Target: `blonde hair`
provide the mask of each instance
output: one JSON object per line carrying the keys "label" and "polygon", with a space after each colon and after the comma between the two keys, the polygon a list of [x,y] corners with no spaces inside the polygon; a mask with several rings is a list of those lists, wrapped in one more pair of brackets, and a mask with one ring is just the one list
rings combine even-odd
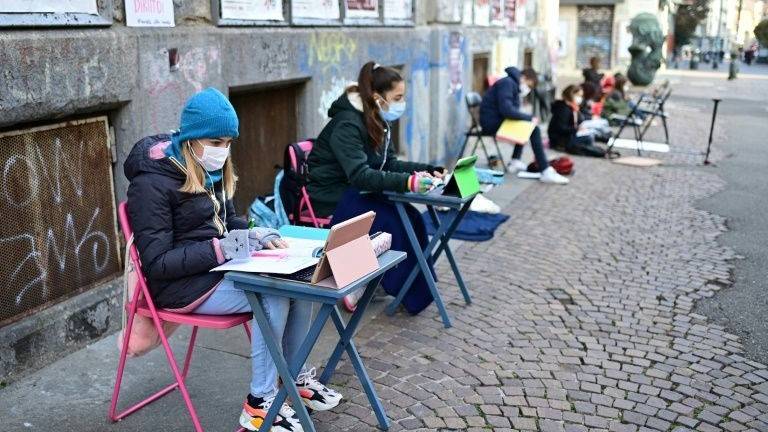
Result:
{"label": "blonde hair", "polygon": [[[179,191],[187,193],[203,193],[208,191],[204,186],[206,174],[201,166],[196,160],[196,156],[192,153],[189,140],[182,144],[181,152],[185,162],[184,170],[186,174],[186,179]],[[222,177],[224,190],[228,199],[231,199],[234,195],[236,187],[237,178],[231,156],[227,158],[223,170],[223,175]]]}

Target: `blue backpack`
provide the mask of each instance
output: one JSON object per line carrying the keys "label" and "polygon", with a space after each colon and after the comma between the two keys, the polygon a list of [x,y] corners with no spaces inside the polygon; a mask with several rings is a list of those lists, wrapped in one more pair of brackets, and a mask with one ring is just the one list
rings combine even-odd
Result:
{"label": "blue backpack", "polygon": [[288,225],[289,221],[282,203],[279,191],[279,186],[283,177],[283,169],[276,174],[274,191],[272,196],[260,197],[256,197],[249,210],[249,215],[254,221],[257,226],[278,229],[284,225]]}

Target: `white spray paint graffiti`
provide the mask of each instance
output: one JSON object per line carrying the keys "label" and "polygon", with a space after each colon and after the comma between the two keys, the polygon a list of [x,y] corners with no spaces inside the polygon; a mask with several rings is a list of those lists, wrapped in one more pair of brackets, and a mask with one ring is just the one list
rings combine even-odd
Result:
{"label": "white spray paint graffiti", "polygon": [[337,77],[333,77],[328,88],[323,91],[320,98],[320,104],[318,111],[323,121],[328,119],[327,113],[332,104],[344,91],[349,84],[351,83],[349,82]]}
{"label": "white spray paint graffiti", "polygon": [[59,271],[63,273],[73,271],[72,266],[67,269],[67,259],[70,253],[73,257],[75,274],[79,275],[81,271],[81,253],[87,253],[88,249],[84,249],[88,242],[93,241],[90,248],[91,258],[94,265],[93,270],[97,273],[103,272],[109,262],[110,242],[106,234],[101,231],[93,230],[93,224],[100,212],[100,208],[95,208],[91,218],[81,236],[77,235],[73,214],[67,214],[66,221],[64,225],[64,237],[62,245],[58,242],[53,228],[48,228],[42,248],[38,251],[38,243],[35,235],[29,234],[23,234],[0,239],[0,244],[5,244],[10,247],[14,247],[14,243],[20,243],[29,247],[29,253],[10,274],[8,282],[15,283],[18,275],[30,262],[38,271],[35,278],[25,284],[15,298],[16,304],[20,304],[26,294],[32,287],[40,285],[45,298],[48,294],[48,273],[46,264],[49,257],[53,256],[57,263]]}
{"label": "white spray paint graffiti", "polygon": [[[4,275],[5,283],[14,288],[15,302],[19,306],[31,290],[37,286],[42,299],[48,298],[52,271],[78,281],[85,270],[92,275],[98,275],[105,271],[110,264],[111,242],[106,233],[97,228],[102,208],[94,206],[87,223],[78,222],[72,208],[83,204],[81,198],[85,195],[84,160],[88,160],[86,143],[82,141],[68,148],[66,153],[60,137],[53,137],[51,145],[36,145],[26,153],[7,155],[3,167],[0,188],[2,192],[0,206],[14,208],[25,214],[43,214],[48,216],[41,222],[19,221],[21,230],[0,239],[0,248],[5,256],[15,256],[10,273]],[[59,219],[61,225],[55,220],[62,215],[64,220]]]}
{"label": "white spray paint graffiti", "polygon": [[[62,204],[62,179],[69,182],[78,197],[83,197],[83,182],[82,157],[69,158],[64,155],[61,141],[58,137],[53,140],[53,153],[44,157],[39,146],[35,147],[35,159],[20,155],[13,155],[6,160],[3,171],[3,194],[8,204],[16,208],[21,208],[29,204],[32,200],[36,199],[40,191],[40,184],[41,176],[47,183],[50,191],[56,204]],[[13,196],[11,189],[13,168],[20,163],[25,164],[30,187],[23,189],[27,194],[22,201]],[[80,141],[78,156],[84,153],[85,143]],[[45,168],[39,171],[37,166]]]}

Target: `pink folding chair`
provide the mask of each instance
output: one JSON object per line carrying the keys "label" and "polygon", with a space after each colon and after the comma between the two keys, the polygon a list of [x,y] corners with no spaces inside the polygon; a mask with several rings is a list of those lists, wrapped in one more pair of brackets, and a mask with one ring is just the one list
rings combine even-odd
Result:
{"label": "pink folding chair", "polygon": [[[324,218],[316,216],[311,203],[310,197],[304,185],[300,187],[300,199],[298,205],[298,211],[299,217],[298,223],[310,223],[319,228],[326,227],[331,224],[331,217]],[[288,149],[291,162],[291,168],[294,172],[298,172],[298,158],[293,148],[289,146]],[[313,142],[309,140],[297,143],[307,158],[313,147]],[[289,219],[293,220],[293,214],[289,214]]]}
{"label": "pink folding chair", "polygon": [[[224,315],[182,314],[156,308],[153,302],[141,268],[139,255],[135,245],[131,245],[128,259],[132,260],[138,276],[138,286],[129,302],[126,306],[128,313],[115,384],[108,416],[109,420],[116,422],[124,418],[178,388],[181,393],[197,432],[203,432],[195,409],[191,401],[185,382],[188,373],[198,328],[227,329],[242,324],[249,340],[251,336],[248,322],[252,317],[251,313]],[[120,388],[126,361],[132,326],[136,314],[151,318],[158,333],[175,381],[169,385],[146,399],[119,413],[116,412]],[[193,327],[186,354],[182,371],[179,371],[175,358],[163,329],[162,323],[167,321]],[[129,221],[126,202],[120,202],[118,210],[118,217],[125,240],[130,241],[132,230]]]}

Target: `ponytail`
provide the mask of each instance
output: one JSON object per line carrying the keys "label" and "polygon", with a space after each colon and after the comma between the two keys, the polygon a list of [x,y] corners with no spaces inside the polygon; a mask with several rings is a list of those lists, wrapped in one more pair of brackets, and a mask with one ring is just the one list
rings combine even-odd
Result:
{"label": "ponytail", "polygon": [[396,83],[403,81],[403,79],[397,71],[391,68],[379,66],[375,62],[370,61],[361,68],[358,78],[358,83],[357,87],[362,101],[364,118],[369,137],[373,148],[377,151],[381,146],[384,139],[384,124],[379,115],[379,107],[374,98],[374,92],[382,96],[388,91],[392,90]]}

